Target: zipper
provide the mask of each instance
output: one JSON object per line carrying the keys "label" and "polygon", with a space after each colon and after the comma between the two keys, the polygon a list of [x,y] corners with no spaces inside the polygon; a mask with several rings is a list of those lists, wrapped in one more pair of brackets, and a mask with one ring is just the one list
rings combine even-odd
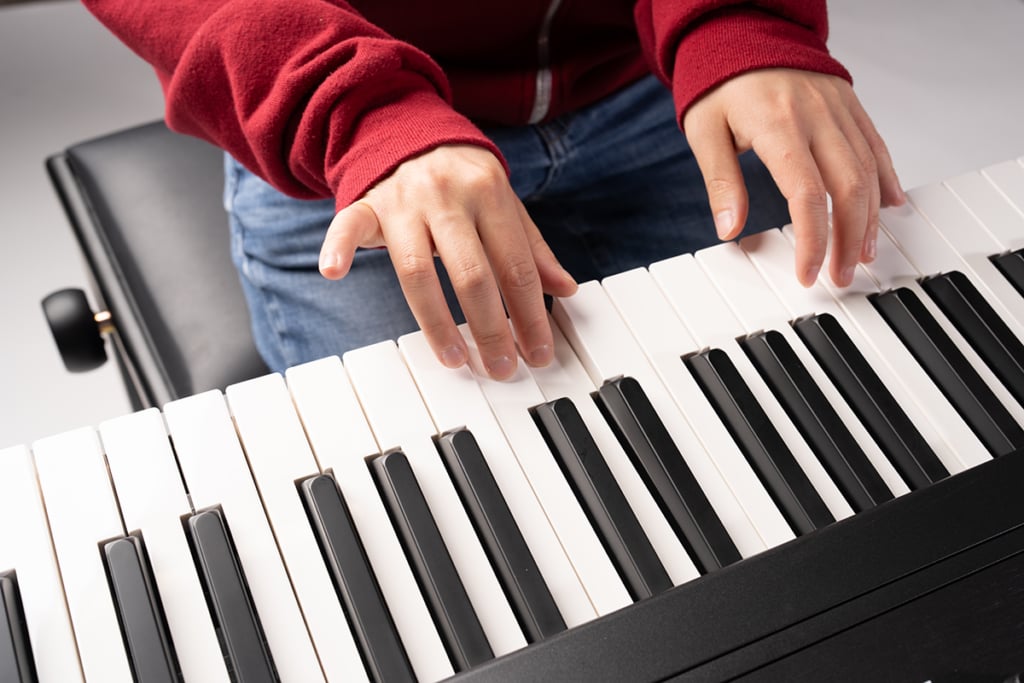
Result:
{"label": "zipper", "polygon": [[552,0],[542,21],[538,36],[538,68],[535,84],[535,97],[528,123],[533,124],[539,123],[547,114],[550,108],[552,91],[552,74],[550,66],[550,33],[554,17],[563,1],[561,0]]}

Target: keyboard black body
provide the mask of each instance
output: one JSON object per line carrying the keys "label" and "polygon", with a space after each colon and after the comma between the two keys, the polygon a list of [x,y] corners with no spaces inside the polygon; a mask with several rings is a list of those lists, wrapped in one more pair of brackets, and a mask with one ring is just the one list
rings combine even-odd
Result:
{"label": "keyboard black body", "polygon": [[993,682],[1016,681],[1024,667],[1024,454],[1017,451],[805,536],[453,678],[461,683],[493,681],[752,681]]}

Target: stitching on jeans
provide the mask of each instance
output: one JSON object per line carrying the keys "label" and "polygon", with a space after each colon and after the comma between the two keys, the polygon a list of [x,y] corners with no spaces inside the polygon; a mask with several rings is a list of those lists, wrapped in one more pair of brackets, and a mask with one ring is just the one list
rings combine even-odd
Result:
{"label": "stitching on jeans", "polygon": [[533,126],[544,145],[549,161],[549,169],[545,178],[526,199],[534,199],[540,197],[559,177],[563,168],[572,153],[572,148],[569,138],[569,125],[564,116],[550,122]]}

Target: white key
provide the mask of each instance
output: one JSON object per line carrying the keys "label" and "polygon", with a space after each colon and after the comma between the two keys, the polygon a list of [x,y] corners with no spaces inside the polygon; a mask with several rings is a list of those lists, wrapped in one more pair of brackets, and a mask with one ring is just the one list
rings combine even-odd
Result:
{"label": "white key", "polygon": [[439,434],[464,426],[472,432],[556,604],[568,627],[573,627],[595,618],[597,613],[585,588],[537,497],[469,368],[449,369],[439,363],[421,331],[399,338],[399,347],[414,378]]}
{"label": "white key", "polygon": [[[942,435],[942,422],[927,412],[917,399],[920,390],[927,394],[935,394],[938,390],[931,382],[926,389],[914,388],[905,382],[901,373],[882,356],[878,355],[873,345],[862,334],[859,327],[851,322],[843,309],[825,286],[819,283],[807,289],[800,285],[793,273],[794,250],[792,245],[781,230],[771,230],[746,237],[740,241],[740,245],[765,280],[788,308],[791,320],[811,314],[829,314],[842,324],[845,331],[902,408],[931,448],[944,463],[955,463],[957,472],[964,469],[954,450]],[[863,272],[855,275],[855,283],[867,284],[871,281]],[[842,296],[861,296],[863,292],[842,290]],[[940,395],[934,398],[944,403],[945,399]]]}
{"label": "white key", "polygon": [[[962,258],[975,253],[990,255],[999,248],[999,242],[977,215],[967,208],[951,187],[955,185],[977,192],[989,190],[987,199],[999,199],[998,191],[976,172],[948,180],[941,184],[926,185],[907,191],[908,197],[917,210]],[[1012,209],[1004,200],[1001,204],[1012,213]],[[1000,202],[990,202],[994,208],[998,208]]]}
{"label": "white key", "polygon": [[526,641],[454,487],[432,439],[436,430],[394,342],[384,342],[345,353],[343,360],[351,381],[380,447],[384,452],[400,447],[407,457],[469,597],[495,655],[499,656],[525,646]]}
{"label": "white key", "polygon": [[620,488],[674,584],[678,585],[697,577],[699,572],[617,439],[592,398],[595,387],[564,336],[552,321],[552,331],[554,339],[554,360],[545,368],[532,367],[528,368],[547,401],[568,397],[576,407]]}
{"label": "white key", "polygon": [[[948,189],[923,187],[908,192],[910,200],[929,213],[931,222],[908,206],[881,210],[882,223],[900,250],[922,275],[931,275],[952,270],[961,270],[1019,339],[1024,339],[1024,299],[988,258],[998,250],[986,232],[963,206],[952,197]],[[964,232],[964,227],[974,227],[970,232]],[[978,251],[977,245],[986,245],[982,251]],[[941,233],[948,242],[937,237]],[[940,232],[933,224],[942,226]]]}
{"label": "white key", "polygon": [[713,459],[700,442],[678,406],[646,358],[609,298],[597,282],[582,283],[573,297],[555,300],[552,313],[560,329],[576,352],[595,385],[623,375],[630,376],[638,381],[740,553],[745,557],[764,551],[767,546],[719,471]]}
{"label": "white key", "polygon": [[404,554],[366,463],[366,458],[380,452],[360,407],[342,364],[336,356],[290,368],[286,374],[288,386],[316,458],[324,471],[332,471],[345,500],[382,592],[417,677],[424,681],[436,681],[453,675],[453,669],[428,609]]}
{"label": "white key", "polygon": [[[915,279],[919,274],[898,249],[886,246],[888,237],[880,234],[879,241],[882,248],[875,262],[862,265],[879,285],[881,291],[903,287],[913,292],[982,379],[1011,415],[1020,423],[1024,423],[1024,410],[978,354]],[[1003,280],[1009,287],[1009,281]]]}
{"label": "white key", "polygon": [[312,454],[282,377],[276,373],[227,387],[226,397],[260,495],[325,674],[329,681],[368,680],[359,651],[339,601],[295,482],[320,474],[319,466]]}
{"label": "white key", "polygon": [[85,676],[89,681],[132,682],[132,675],[98,543],[125,535],[116,501],[109,479],[96,433],[89,427],[36,441],[32,447],[71,618]]}
{"label": "white key", "polygon": [[767,546],[771,547],[795,538],[794,533],[692,375],[681,360],[681,355],[700,350],[666,299],[649,271],[637,269],[603,279],[602,285],[644,352],[693,428],[707,452],[713,454],[712,460]]}
{"label": "white key", "polygon": [[50,537],[50,532],[32,458],[27,448],[20,446],[0,450],[0,517],[9,521],[0,525],[0,571],[15,570],[38,679],[41,683],[68,683],[84,680],[56,559]]}
{"label": "white key", "polygon": [[[1024,335],[1024,300],[1013,286],[991,261],[990,257],[1005,250],[991,232],[997,230],[1004,232],[1019,232],[1024,218],[1005,202],[999,200],[997,190],[980,203],[976,203],[978,212],[982,212],[991,222],[991,227],[953,194],[947,182],[942,185],[929,185],[910,190],[908,194],[914,205],[945,238],[955,252],[967,262],[976,277],[987,286],[992,296],[986,296],[997,310],[1005,310],[1004,318],[1011,316],[1006,322],[1018,336]],[[977,186],[992,188],[991,184],[980,181]],[[994,295],[998,302],[991,300]]]}
{"label": "white key", "polygon": [[910,491],[906,484],[820,366],[789,324],[788,311],[769,287],[737,243],[726,243],[704,253],[704,263],[710,265],[713,260],[715,272],[724,275],[716,279],[716,284],[747,332],[772,329],[781,334],[849,431],[865,455],[893,494],[898,496]]}
{"label": "white key", "polygon": [[987,167],[980,172],[993,184],[1018,212],[1024,215],[1024,161],[1009,161]]}
{"label": "white key", "polygon": [[[971,213],[997,241],[1002,250],[1016,250],[1024,247],[1024,214],[1016,209],[1007,199],[1005,195],[980,172],[972,172],[949,179],[944,183],[957,197]],[[1024,187],[1024,169],[1021,174],[1022,189]]]}
{"label": "white key", "polygon": [[836,520],[853,515],[853,511],[773,394],[735,340],[746,333],[716,289],[711,276],[722,279],[728,275],[715,270],[714,257],[717,246],[698,252],[695,256],[686,255],[651,265],[650,269],[671,304],[699,344],[722,349],[726,353],[789,449],[797,462]]}
{"label": "white key", "polygon": [[170,634],[183,676],[190,681],[228,681],[229,677],[181,520],[185,516],[193,513],[180,477],[161,414],[155,408],[101,423],[99,430],[126,529],[130,532],[141,531]]}
{"label": "white key", "polygon": [[460,329],[467,344],[474,375],[518,461],[545,511],[599,614],[604,615],[632,603],[629,593],[604,548],[529,412],[529,408],[545,402],[543,395],[523,363],[518,363],[515,374],[507,380],[497,381],[490,378],[483,369],[477,346],[467,325],[462,325]]}
{"label": "white key", "polygon": [[[818,280],[839,303],[849,319],[854,323],[879,356],[906,385],[920,403],[934,417],[934,422],[950,446],[950,450],[936,453],[948,471],[953,474],[991,459],[986,449],[877,311],[867,297],[877,291],[877,284],[861,266],[855,269],[853,284],[838,291],[827,277]],[[886,258],[886,252],[893,246],[880,236],[879,254],[876,260]],[[783,230],[789,240],[794,241],[791,226]]]}
{"label": "white key", "polygon": [[220,506],[223,511],[278,673],[283,681],[302,683],[324,680],[322,671],[254,483],[236,434],[235,428],[221,392],[210,391],[164,405],[164,414],[184,479],[195,509],[199,510]]}

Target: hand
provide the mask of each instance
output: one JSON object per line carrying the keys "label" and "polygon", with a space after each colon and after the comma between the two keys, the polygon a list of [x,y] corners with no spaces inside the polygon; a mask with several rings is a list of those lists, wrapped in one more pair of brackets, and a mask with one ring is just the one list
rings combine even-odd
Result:
{"label": "hand", "polygon": [[437,357],[448,367],[459,367],[467,361],[467,349],[447,306],[434,265],[434,253],[441,257],[489,375],[497,379],[509,378],[516,368],[516,349],[502,302],[503,298],[525,359],[532,365],[545,366],[553,359],[553,341],[542,292],[567,297],[576,291],[576,282],[562,269],[509,184],[502,164],[488,150],[468,145],[442,146],[406,161],[360,199],[335,215],[324,240],[320,256],[320,272],[329,279],[340,279],[349,272],[356,247],[387,247],[408,304]]}
{"label": "hand", "polygon": [[770,172],[788,204],[796,236],[796,275],[805,287],[815,283],[829,245],[827,195],[833,198],[832,252],[829,270],[832,281],[839,286],[850,285],[857,262],[871,262],[876,255],[879,207],[903,204],[905,198],[884,142],[846,81],[834,76],[787,69],[770,69],[748,72],[723,83],[696,102],[683,117],[684,131],[703,174],[720,239],[731,239],[741,232],[748,213],[748,198],[736,154],[753,148]]}

